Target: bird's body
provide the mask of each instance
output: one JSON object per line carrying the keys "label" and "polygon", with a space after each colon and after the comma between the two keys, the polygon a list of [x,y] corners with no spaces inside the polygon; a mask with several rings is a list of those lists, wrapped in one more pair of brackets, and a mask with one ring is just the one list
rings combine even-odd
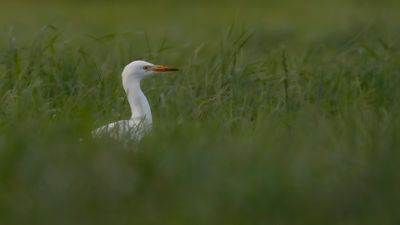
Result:
{"label": "bird's body", "polygon": [[123,120],[108,124],[97,129],[92,132],[94,136],[99,136],[106,135],[115,138],[126,138],[141,139],[145,133],[151,129],[152,123],[152,116],[150,106],[148,101],[141,89],[140,84],[141,80],[147,77],[157,73],[171,71],[177,71],[177,69],[171,67],[156,65],[143,61],[134,61],[125,67],[122,73],[122,83],[127,96],[131,111],[131,118],[128,120]]}
{"label": "bird's body", "polygon": [[144,135],[146,133],[151,129],[151,125],[149,125],[145,124],[142,120],[132,119],[128,119],[130,120],[122,120],[108,124],[97,129],[93,131],[93,135],[96,136],[108,136],[115,139],[122,139],[127,138],[132,139],[136,139],[140,140]]}

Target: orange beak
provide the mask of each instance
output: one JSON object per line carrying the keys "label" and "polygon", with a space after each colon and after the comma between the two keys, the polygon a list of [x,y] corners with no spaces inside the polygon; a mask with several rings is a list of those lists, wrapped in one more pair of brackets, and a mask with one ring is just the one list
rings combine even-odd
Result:
{"label": "orange beak", "polygon": [[150,68],[149,70],[157,72],[161,72],[176,71],[180,71],[176,68],[167,66],[159,65],[155,65],[151,67]]}

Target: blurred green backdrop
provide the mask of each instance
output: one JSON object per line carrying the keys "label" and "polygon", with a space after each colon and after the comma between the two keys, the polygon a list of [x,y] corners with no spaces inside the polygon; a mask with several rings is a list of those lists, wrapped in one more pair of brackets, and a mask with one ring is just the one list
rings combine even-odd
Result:
{"label": "blurred green backdrop", "polygon": [[[400,178],[399,174],[400,122],[399,116],[400,102],[400,27],[400,1],[351,0],[327,1],[308,0],[296,1],[94,1],[2,1],[0,11],[0,224],[286,224],[399,224]],[[112,121],[129,118],[130,111],[121,86],[120,74],[123,66],[137,58],[179,67],[181,72],[143,81],[143,89],[151,104],[154,118],[154,130],[140,142],[90,138],[91,129]]]}

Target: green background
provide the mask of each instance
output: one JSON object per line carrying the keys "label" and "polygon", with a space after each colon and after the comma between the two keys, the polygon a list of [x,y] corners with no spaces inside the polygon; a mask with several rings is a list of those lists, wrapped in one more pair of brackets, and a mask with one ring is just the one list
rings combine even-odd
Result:
{"label": "green background", "polygon": [[[230,224],[399,224],[400,156],[400,53],[400,3],[396,1],[312,1],[253,1],[57,1],[0,1],[0,224]],[[129,118],[130,110],[122,88],[120,74],[125,64],[138,59],[179,67],[180,72],[150,78],[141,83],[153,110],[154,130],[140,142],[91,138],[91,130],[106,123]]]}

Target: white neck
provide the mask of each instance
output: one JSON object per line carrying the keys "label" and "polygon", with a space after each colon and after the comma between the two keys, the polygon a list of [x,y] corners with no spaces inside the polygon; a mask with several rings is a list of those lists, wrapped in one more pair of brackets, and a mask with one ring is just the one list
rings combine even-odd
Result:
{"label": "white neck", "polygon": [[146,122],[146,124],[151,125],[152,123],[152,116],[150,107],[147,99],[143,93],[140,86],[140,79],[132,79],[126,78],[128,79],[123,79],[123,84],[125,91],[127,95],[128,101],[130,105],[132,116],[131,114],[131,119],[138,120],[142,120]]}

